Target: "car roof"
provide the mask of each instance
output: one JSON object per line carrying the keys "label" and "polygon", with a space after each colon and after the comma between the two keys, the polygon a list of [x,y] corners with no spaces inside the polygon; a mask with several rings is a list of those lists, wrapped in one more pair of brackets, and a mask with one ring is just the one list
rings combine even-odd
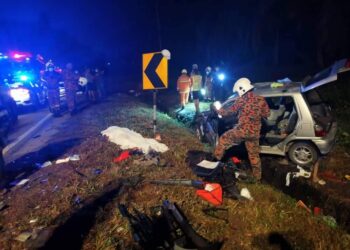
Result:
{"label": "car roof", "polygon": [[301,91],[301,83],[296,82],[288,83],[268,82],[258,82],[260,83],[255,83],[252,85],[256,88],[254,88],[254,92],[258,94],[280,94],[291,93],[289,94],[296,93],[300,93]]}

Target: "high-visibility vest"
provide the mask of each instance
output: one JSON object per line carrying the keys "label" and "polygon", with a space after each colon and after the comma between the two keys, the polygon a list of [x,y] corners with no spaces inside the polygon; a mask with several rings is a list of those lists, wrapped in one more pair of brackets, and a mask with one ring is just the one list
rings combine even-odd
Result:
{"label": "high-visibility vest", "polygon": [[184,74],[183,74],[178,78],[177,83],[177,87],[180,93],[181,92],[189,92],[191,83],[191,79],[188,75]]}
{"label": "high-visibility vest", "polygon": [[191,76],[192,82],[192,91],[200,91],[202,86],[202,76],[200,75],[193,75]]}

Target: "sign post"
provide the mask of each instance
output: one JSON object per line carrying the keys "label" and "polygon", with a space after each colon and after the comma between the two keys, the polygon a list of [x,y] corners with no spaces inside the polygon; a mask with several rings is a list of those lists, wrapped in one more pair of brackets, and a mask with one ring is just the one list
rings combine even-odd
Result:
{"label": "sign post", "polygon": [[156,136],[157,124],[156,114],[157,106],[157,90],[153,90],[153,128],[154,136]]}
{"label": "sign post", "polygon": [[170,51],[164,50],[161,52],[149,53],[143,54],[142,58],[143,62],[142,61],[143,67],[143,90],[153,90],[153,128],[154,136],[156,135],[157,127],[156,111],[157,109],[157,89],[166,89],[168,86],[168,60],[170,60]]}

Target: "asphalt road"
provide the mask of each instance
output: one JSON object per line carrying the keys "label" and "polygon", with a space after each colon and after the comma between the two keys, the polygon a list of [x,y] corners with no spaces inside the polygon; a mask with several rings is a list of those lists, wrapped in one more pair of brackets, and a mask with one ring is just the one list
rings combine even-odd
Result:
{"label": "asphalt road", "polygon": [[[29,153],[34,152],[45,146],[46,144],[51,142],[54,136],[57,132],[56,128],[59,127],[68,120],[70,116],[67,111],[63,112],[63,116],[58,118],[54,118],[48,109],[48,106],[35,111],[29,111],[28,109],[20,114],[17,122],[8,134],[7,141],[7,145],[3,151],[4,158],[6,163],[12,162]],[[86,100],[82,97],[78,96],[79,108],[86,106]]]}

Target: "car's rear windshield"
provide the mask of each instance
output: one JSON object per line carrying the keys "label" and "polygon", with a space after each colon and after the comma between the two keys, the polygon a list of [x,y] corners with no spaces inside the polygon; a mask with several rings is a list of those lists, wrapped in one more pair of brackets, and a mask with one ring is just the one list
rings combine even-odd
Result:
{"label": "car's rear windshield", "polygon": [[304,96],[306,100],[307,101],[314,119],[318,124],[323,125],[326,129],[327,131],[330,127],[330,126],[334,119],[334,117],[328,104],[324,102],[319,94],[316,89],[314,89],[304,93]]}

